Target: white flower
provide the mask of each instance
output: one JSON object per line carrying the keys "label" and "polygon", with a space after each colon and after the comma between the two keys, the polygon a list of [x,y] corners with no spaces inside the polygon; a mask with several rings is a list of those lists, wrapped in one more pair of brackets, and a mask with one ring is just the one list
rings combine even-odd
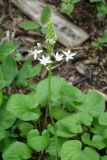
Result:
{"label": "white flower", "polygon": [[39,54],[43,52],[43,50],[37,50],[35,49],[34,51],[30,51],[30,55],[33,55],[34,56],[34,60],[36,60],[38,55]]}
{"label": "white flower", "polygon": [[66,58],[66,62],[71,59],[73,59],[73,55],[74,56],[77,54],[75,53],[71,53],[71,51],[70,50],[66,51],[68,52],[62,51],[66,57],[65,60]]}
{"label": "white flower", "polygon": [[60,61],[63,60],[63,55],[58,53],[58,51],[55,55],[54,53],[54,57],[56,61]]}
{"label": "white flower", "polygon": [[40,48],[42,47],[40,43],[37,43],[37,47]]}
{"label": "white flower", "polygon": [[51,62],[49,55],[48,57],[42,56],[41,60],[40,58],[37,59],[41,62],[39,63],[46,66],[48,64],[52,63],[52,60]]}

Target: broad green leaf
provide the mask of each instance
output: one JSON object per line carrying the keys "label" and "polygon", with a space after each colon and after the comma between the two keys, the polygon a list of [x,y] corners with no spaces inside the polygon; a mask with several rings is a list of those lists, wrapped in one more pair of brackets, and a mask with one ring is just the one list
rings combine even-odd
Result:
{"label": "broad green leaf", "polygon": [[21,22],[19,25],[19,27],[25,30],[31,30],[38,29],[40,27],[39,24],[35,23],[37,22],[29,21],[23,21],[25,22]]}
{"label": "broad green leaf", "polygon": [[0,89],[3,89],[1,88],[6,87],[11,84],[12,80],[13,81],[17,74],[18,70],[17,65],[15,61],[12,57],[8,56],[0,67]]}
{"label": "broad green leaf", "polygon": [[[68,116],[69,115],[71,114],[67,112],[65,112],[67,111],[62,108],[57,106],[53,106],[55,107],[52,107],[52,115],[54,119],[59,120],[64,118]],[[59,113],[60,113],[60,114],[59,115]]]}
{"label": "broad green leaf", "polygon": [[82,113],[77,113],[73,114],[69,116],[65,117],[65,118],[58,121],[59,124],[57,125],[63,125],[61,126],[65,128],[70,132],[76,134],[77,133],[81,133],[83,129],[82,128],[82,124],[87,125],[85,126],[90,126],[92,122],[92,118],[87,114],[86,115]]}
{"label": "broad green leaf", "polygon": [[[59,137],[57,138],[57,144],[56,144],[55,138],[53,137],[50,139],[48,147],[46,148],[46,151],[49,155],[56,156],[56,147],[58,147],[58,155],[60,153],[60,150],[63,143],[65,142],[65,139],[64,138],[59,138]],[[57,145],[57,146],[56,146]]]}
{"label": "broad green leaf", "polygon": [[16,81],[17,85],[25,87],[27,84],[27,80],[25,80],[29,77],[31,68],[32,66],[31,61],[26,61],[20,70],[18,74],[17,79]]}
{"label": "broad green leaf", "polygon": [[45,160],[55,160],[56,156],[51,156],[44,159]]}
{"label": "broad green leaf", "polygon": [[107,112],[102,113],[99,117],[99,124],[106,126],[107,126]]}
{"label": "broad green leaf", "polygon": [[12,42],[5,42],[7,43],[0,44],[0,62],[3,62],[6,58],[7,56],[11,54],[17,49],[17,45]]}
{"label": "broad green leaf", "polygon": [[41,22],[42,24],[46,24],[48,21],[51,15],[51,11],[49,7],[48,6],[44,8],[41,15]]}
{"label": "broad green leaf", "polygon": [[23,137],[26,137],[29,131],[33,129],[34,128],[32,124],[27,122],[24,122],[20,124],[19,125],[18,127],[21,133],[19,134]]}
{"label": "broad green leaf", "polygon": [[40,73],[42,69],[42,65],[40,64],[39,64],[35,65],[35,66],[31,68],[29,78],[32,77],[39,75],[39,73]]}
{"label": "broad green leaf", "polygon": [[85,132],[86,133],[83,133],[82,137],[82,141],[85,145],[86,144],[90,146],[93,146],[92,141],[91,141],[89,133]]}
{"label": "broad green leaf", "polygon": [[62,100],[64,105],[69,109],[73,107],[76,108],[74,107],[78,108],[78,104],[82,103],[85,97],[85,95],[77,88],[73,86],[71,86],[67,84],[65,85],[64,85],[61,92],[62,94]]}
{"label": "broad green leaf", "polygon": [[103,0],[90,0],[90,2],[94,3],[95,2],[101,2]]}
{"label": "broad green leaf", "polygon": [[107,155],[103,156],[101,156],[101,160],[107,160]]}
{"label": "broad green leaf", "polygon": [[46,150],[47,145],[48,147],[50,136],[49,138],[49,134],[47,130],[44,130],[42,133],[42,135],[40,135],[38,130],[36,129],[31,130],[28,134],[27,139],[27,141],[28,145],[33,149],[38,152],[43,151],[45,148]]}
{"label": "broad green leaf", "polygon": [[91,160],[89,159],[95,160],[99,160],[100,158],[99,154],[92,148],[88,147],[84,148],[82,151],[81,147],[82,149],[82,145],[80,141],[76,140],[68,140],[70,141],[65,141],[67,142],[63,143],[61,150],[60,157],[61,155],[61,160]]}
{"label": "broad green leaf", "polygon": [[35,97],[32,93],[31,95],[29,94],[30,95],[19,94],[15,94],[13,95],[9,98],[9,99],[7,103],[7,107],[6,105],[8,111],[10,112],[15,116],[20,119],[25,121],[36,120],[38,119],[40,115],[38,111],[37,110],[36,102]]}
{"label": "broad green leaf", "polygon": [[60,11],[63,13],[69,13],[73,12],[74,8],[74,4],[72,3],[62,3],[61,6]]}
{"label": "broad green leaf", "polygon": [[81,1],[82,0],[71,0],[72,3],[75,4]]}
{"label": "broad green leaf", "polygon": [[0,142],[0,152],[4,152],[4,150],[8,148],[13,142],[17,141],[17,139],[12,137],[12,138],[9,137],[8,132],[7,132],[4,139]]}
{"label": "broad green leaf", "polygon": [[[57,105],[59,102],[59,100],[62,104],[61,99],[61,92],[62,86],[66,84],[67,83],[63,78],[55,76],[52,76],[51,79],[51,100],[53,103],[53,105]],[[38,83],[36,87],[36,95],[35,97],[37,107],[40,103],[43,107],[44,106],[48,103],[48,97],[49,93],[48,88],[48,78],[47,78],[43,80]]]}
{"label": "broad green leaf", "polygon": [[3,95],[1,91],[0,94],[0,107],[3,101]]}
{"label": "broad green leaf", "polygon": [[7,129],[11,127],[14,123],[16,119],[16,117],[8,111],[7,111],[5,106],[2,106],[0,109],[0,125],[3,129]]}
{"label": "broad green leaf", "polygon": [[90,131],[95,134],[103,136],[105,138],[107,138],[107,126],[101,125],[97,122],[95,123],[94,121],[93,127],[90,128]]}
{"label": "broad green leaf", "polygon": [[37,66],[32,67],[32,64],[30,60],[28,61],[26,61],[20,70],[18,74],[16,82],[18,86],[24,87],[28,85],[27,79],[30,78],[34,77],[35,76],[39,75],[40,71],[41,73],[42,65],[41,64],[35,65]]}
{"label": "broad green leaf", "polygon": [[100,114],[104,112],[105,108],[105,101],[103,97],[97,93],[93,91],[92,91],[87,94],[86,95],[84,100],[82,104],[78,106],[78,109],[83,112],[84,112],[84,115],[87,113],[93,117],[98,117]]}
{"label": "broad green leaf", "polygon": [[0,141],[4,139],[4,137],[5,139],[7,135],[5,130],[4,129],[0,127]]}
{"label": "broad green leaf", "polygon": [[101,1],[102,2],[96,3],[96,5],[98,12],[102,13],[103,14],[107,14],[107,5],[105,4]]}
{"label": "broad green leaf", "polygon": [[17,142],[14,142],[6,149],[5,150],[3,153],[3,160],[28,160],[31,156],[31,151],[28,146],[24,143],[16,141]]}
{"label": "broad green leaf", "polygon": [[100,150],[106,147],[107,145],[107,140],[102,137],[103,136],[98,135],[94,135],[92,139],[93,146]]}
{"label": "broad green leaf", "polygon": [[[56,133],[58,137],[69,138],[76,136],[74,135],[76,134],[72,133],[63,126],[62,127],[61,123],[57,122],[56,128],[57,126],[56,130]],[[54,132],[54,127],[53,126],[49,124],[48,126],[48,130],[52,135],[56,134]]]}

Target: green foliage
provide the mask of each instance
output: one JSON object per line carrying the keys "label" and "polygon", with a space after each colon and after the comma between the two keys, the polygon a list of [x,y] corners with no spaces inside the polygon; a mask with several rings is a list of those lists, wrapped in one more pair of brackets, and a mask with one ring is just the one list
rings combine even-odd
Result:
{"label": "green foliage", "polygon": [[16,63],[14,59],[12,57],[8,56],[0,66],[0,89],[1,89],[10,85],[15,78],[18,72],[18,68]]}
{"label": "green foliage", "polygon": [[12,42],[5,42],[7,43],[0,44],[0,62],[3,62],[6,58],[6,57],[14,52],[15,52],[16,48],[17,50],[17,45]]}
{"label": "green foliage", "polygon": [[[97,160],[104,160],[107,158],[106,155],[102,155],[99,151],[107,148],[107,114],[105,111],[105,102],[103,97],[94,91],[85,94],[75,87],[68,84],[65,79],[55,76],[51,76],[51,103],[52,115],[55,120],[56,126],[56,132],[58,144],[58,156],[63,160],[88,160],[92,159]],[[49,79],[47,78],[38,83],[33,91],[27,94],[17,93],[6,97],[1,91],[0,96],[0,152],[2,152],[3,160],[18,160],[27,159],[31,158],[31,153],[34,152],[36,153],[45,151],[48,154],[46,160],[51,160],[55,159],[56,153],[56,143],[54,137],[55,132],[54,127],[51,123],[47,114],[45,121],[39,118],[43,118],[48,107],[48,94],[49,96],[48,87],[48,83]],[[31,77],[39,74],[41,66],[37,65],[34,67],[32,67],[31,61],[27,61],[22,67],[18,72],[15,80],[17,83],[18,79],[26,80]],[[48,123],[42,129],[40,124],[44,125],[44,123]],[[14,61],[9,55],[8,60]],[[17,141],[17,139],[21,139],[21,142]],[[6,62],[4,60],[3,64]],[[24,143],[27,142],[27,144]]]}
{"label": "green foliage", "polygon": [[[69,13],[73,12],[76,4],[82,1],[83,0],[62,0],[61,7],[60,6],[60,11],[64,13]],[[101,14],[106,14],[107,12],[107,6],[104,1],[105,0],[89,0],[90,3],[94,3],[98,12],[103,13]]]}
{"label": "green foliage", "polygon": [[41,73],[42,65],[40,64],[38,64],[33,67],[32,68],[32,63],[29,59],[29,61],[26,61],[21,68],[18,73],[16,80],[16,84],[21,87],[24,87],[28,85],[28,81],[27,80],[35,76],[39,75],[40,71]]}
{"label": "green foliage", "polygon": [[23,21],[25,22],[21,22],[19,25],[19,27],[25,30],[35,30],[39,28],[40,27],[36,22],[30,21]]}
{"label": "green foliage", "polygon": [[107,43],[107,32],[104,32],[101,37],[100,37],[93,42],[92,45],[94,47],[97,49],[103,50],[102,49],[103,44]]}
{"label": "green foliage", "polygon": [[80,149],[82,148],[82,145],[80,141],[76,140],[68,140],[70,141],[66,141],[62,146],[60,156],[61,154],[61,160],[88,160],[92,159],[95,160],[99,160],[100,158],[99,154],[93,149],[89,147],[84,148],[84,150]]}
{"label": "green foliage", "polygon": [[36,129],[31,130],[28,134],[27,139],[27,141],[28,145],[33,149],[38,152],[43,151],[45,148],[46,150],[47,145],[48,147],[50,137],[48,131],[46,130],[45,129],[42,133],[42,135],[40,135],[38,130]]}
{"label": "green foliage", "polygon": [[24,121],[35,120],[37,120],[38,119],[40,115],[36,105],[35,95],[31,94],[32,95],[17,94],[15,94],[11,96],[7,103],[6,107],[8,111],[18,118]]}
{"label": "green foliage", "polygon": [[49,7],[48,6],[44,8],[41,15],[41,22],[42,24],[46,24],[47,23],[49,18],[50,18],[51,14],[51,11]]}
{"label": "green foliage", "polygon": [[21,159],[25,160],[29,159],[31,156],[31,151],[28,146],[24,143],[16,141],[16,142],[13,143],[4,151],[3,156],[3,160],[23,160]]}

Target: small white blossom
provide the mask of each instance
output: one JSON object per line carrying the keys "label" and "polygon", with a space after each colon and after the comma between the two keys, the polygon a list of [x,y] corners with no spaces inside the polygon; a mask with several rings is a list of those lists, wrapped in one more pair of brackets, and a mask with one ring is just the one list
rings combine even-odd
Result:
{"label": "small white blossom", "polygon": [[68,61],[69,60],[74,58],[72,57],[76,55],[76,53],[71,53],[71,51],[70,50],[66,51],[68,52],[62,51],[66,57],[65,58],[67,63]]}
{"label": "small white blossom", "polygon": [[51,62],[49,55],[48,57],[42,56],[41,60],[40,58],[37,59],[41,62],[39,63],[46,66],[48,64],[52,63],[52,60]]}
{"label": "small white blossom", "polygon": [[40,48],[42,47],[40,43],[37,43],[37,47]]}
{"label": "small white blossom", "polygon": [[28,52],[31,53],[29,54],[34,56],[34,60],[36,60],[38,55],[39,54],[43,52],[43,50],[36,50],[36,49],[33,51]]}
{"label": "small white blossom", "polygon": [[63,60],[63,55],[58,53],[58,51],[55,55],[54,53],[54,57],[56,61],[60,61]]}

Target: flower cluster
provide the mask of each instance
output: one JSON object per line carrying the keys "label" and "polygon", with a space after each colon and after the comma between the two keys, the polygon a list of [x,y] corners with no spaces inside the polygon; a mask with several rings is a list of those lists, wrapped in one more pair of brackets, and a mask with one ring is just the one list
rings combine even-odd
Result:
{"label": "flower cluster", "polygon": [[[51,63],[52,63],[52,61],[49,56],[44,56],[44,53],[42,48],[40,44],[38,43],[37,42],[37,46],[35,50],[29,52],[31,56],[32,54],[34,58],[34,60],[39,60],[40,64],[44,65],[45,66],[46,66]],[[70,60],[72,60],[76,54],[77,53],[73,53],[69,50],[67,51],[61,51],[63,52],[59,54],[58,52],[56,53],[52,53],[52,56],[56,62],[66,61],[67,62]]]}

